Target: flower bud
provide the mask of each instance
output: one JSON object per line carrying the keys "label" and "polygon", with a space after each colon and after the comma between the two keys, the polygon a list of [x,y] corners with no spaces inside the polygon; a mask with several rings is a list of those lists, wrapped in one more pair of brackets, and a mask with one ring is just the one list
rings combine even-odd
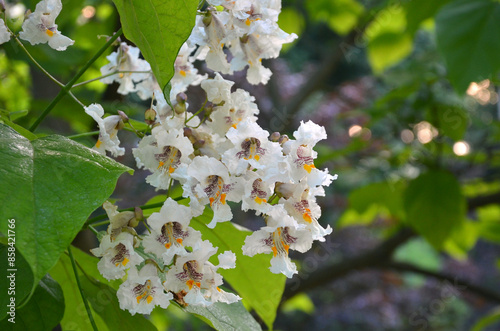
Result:
{"label": "flower bud", "polygon": [[129,121],[129,119],[127,115],[122,111],[118,110],[118,114],[123,122],[126,123],[130,122]]}
{"label": "flower bud", "polygon": [[204,146],[205,142],[205,140],[201,139],[199,140],[197,140],[193,145],[194,149],[199,149]]}
{"label": "flower bud", "polygon": [[4,0],[0,0],[0,13],[4,12],[6,8]]}
{"label": "flower bud", "polygon": [[[210,11],[211,10],[208,10],[204,16],[202,20],[203,24],[208,27],[212,21],[212,15]],[[209,9],[211,8],[207,8]]]}
{"label": "flower bud", "polygon": [[270,140],[274,142],[278,142],[281,136],[279,132],[275,132],[271,134],[270,139]]}
{"label": "flower bud", "polygon": [[282,135],[279,139],[278,141],[280,145],[282,145],[288,141],[289,141],[289,139],[287,135]]}
{"label": "flower bud", "polygon": [[178,93],[176,97],[176,101],[181,104],[185,104],[185,103],[187,100],[187,95],[185,93],[181,92],[182,93]]}
{"label": "flower bud", "polygon": [[152,125],[155,121],[156,113],[154,109],[150,108],[145,111],[145,121],[148,125]]}

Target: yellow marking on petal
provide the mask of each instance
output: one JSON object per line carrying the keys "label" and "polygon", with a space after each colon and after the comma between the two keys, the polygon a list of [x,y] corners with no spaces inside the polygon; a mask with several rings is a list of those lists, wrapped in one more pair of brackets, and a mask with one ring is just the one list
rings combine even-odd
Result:
{"label": "yellow marking on petal", "polygon": [[54,34],[54,32],[48,29],[46,29],[45,33],[50,37],[52,37]]}
{"label": "yellow marking on petal", "polygon": [[191,290],[194,283],[194,281],[192,280],[188,280],[186,283],[186,284],[189,288]]}
{"label": "yellow marking on petal", "polygon": [[259,161],[260,157],[259,155],[255,155],[254,158],[256,161]]}
{"label": "yellow marking on petal", "polygon": [[201,288],[201,283],[200,282],[196,282],[195,285],[200,288]]}
{"label": "yellow marking on petal", "polygon": [[151,295],[149,295],[146,300],[149,305],[152,301],[153,299],[153,297]]}
{"label": "yellow marking on petal", "polygon": [[122,265],[124,266],[128,265],[127,264],[130,260],[129,259],[125,257],[122,262]]}
{"label": "yellow marking on petal", "polygon": [[237,124],[233,124],[231,125],[235,130],[237,128]]}
{"label": "yellow marking on petal", "polygon": [[171,243],[165,243],[164,247],[165,245],[165,248],[169,249],[171,247]]}
{"label": "yellow marking on petal", "polygon": [[302,167],[309,173],[311,173],[312,169],[316,167],[314,165],[310,165],[306,164]]}
{"label": "yellow marking on petal", "polygon": [[140,295],[136,297],[137,302],[139,305],[141,298],[142,300],[143,295]]}
{"label": "yellow marking on petal", "polygon": [[224,193],[222,194],[221,195],[220,200],[222,204],[226,204],[225,198],[226,200],[226,194]]}
{"label": "yellow marking on petal", "polygon": [[180,70],[179,72],[181,76],[186,77],[186,71],[184,70]]}
{"label": "yellow marking on petal", "polygon": [[115,267],[118,267],[120,263],[115,263]]}
{"label": "yellow marking on petal", "polygon": [[158,169],[164,166],[165,163],[162,161],[160,161],[159,164]]}
{"label": "yellow marking on petal", "polygon": [[290,246],[285,244],[283,245],[288,255],[289,249]]}
{"label": "yellow marking on petal", "polygon": [[177,238],[176,241],[180,244],[184,243],[183,242],[183,239],[181,238]]}
{"label": "yellow marking on petal", "polygon": [[278,253],[277,250],[277,249],[274,245],[272,248],[274,258],[275,257],[276,257]]}
{"label": "yellow marking on petal", "polygon": [[123,78],[124,76],[124,74],[123,73],[119,73],[119,78]]}
{"label": "yellow marking on petal", "polygon": [[248,17],[245,22],[246,25],[249,26],[251,25],[251,21]]}
{"label": "yellow marking on petal", "polygon": [[309,223],[313,222],[312,221],[312,218],[311,217],[308,213],[305,213],[302,215],[304,220]]}
{"label": "yellow marking on petal", "polygon": [[249,60],[248,62],[250,66],[254,66],[253,65],[252,61]]}
{"label": "yellow marking on petal", "polygon": [[95,147],[98,148],[101,146],[102,142],[99,138],[96,143]]}
{"label": "yellow marking on petal", "polygon": [[213,203],[215,200],[212,196],[210,199],[209,197],[210,203],[211,208],[213,204]]}
{"label": "yellow marking on petal", "polygon": [[221,43],[221,47],[223,48],[225,44],[223,43]]}
{"label": "yellow marking on petal", "polygon": [[220,292],[221,292],[221,289],[218,287],[215,288]]}
{"label": "yellow marking on petal", "polygon": [[265,199],[263,199],[259,197],[257,197],[253,200],[255,200],[255,202],[259,204],[259,205],[263,203],[263,202],[265,203],[268,201]]}
{"label": "yellow marking on petal", "polygon": [[175,171],[175,167],[174,169],[171,165],[169,168],[169,173],[173,173]]}

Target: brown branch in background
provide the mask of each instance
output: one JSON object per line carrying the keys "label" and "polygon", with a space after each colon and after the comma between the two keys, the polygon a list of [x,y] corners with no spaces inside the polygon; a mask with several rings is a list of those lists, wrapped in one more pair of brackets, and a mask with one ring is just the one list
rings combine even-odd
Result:
{"label": "brown branch in background", "polygon": [[[295,284],[288,285],[285,289],[283,296],[282,302],[301,292],[313,289],[327,284],[332,281],[342,277],[351,272],[370,268],[381,269],[390,269],[417,273],[439,279],[453,281],[461,285],[466,286],[468,291],[475,293],[491,301],[500,302],[500,295],[489,290],[462,280],[458,280],[454,277],[423,269],[413,265],[403,263],[391,262],[392,256],[396,249],[403,244],[416,235],[411,229],[404,228],[395,235],[383,242],[377,247],[369,252],[353,258],[321,268],[314,273],[306,277],[300,273],[296,279],[303,279],[306,281],[299,281]],[[472,211],[476,208],[492,204],[500,204],[500,191],[492,194],[480,196],[468,199],[468,211]]]}
{"label": "brown branch in background", "polygon": [[386,263],[391,258],[394,251],[401,245],[416,235],[414,232],[408,228],[404,228],[395,235],[384,242],[374,249],[369,252],[353,258],[321,268],[306,277],[301,277],[301,273],[296,277],[299,279],[306,279],[305,281],[301,281],[293,286],[286,287],[283,296],[283,300],[286,300],[301,292],[306,291],[324,285],[353,271],[374,267],[378,265]]}
{"label": "brown branch in background", "polygon": [[396,262],[390,262],[380,266],[380,268],[385,269],[389,269],[401,272],[408,272],[420,274],[428,277],[435,278],[440,280],[449,281],[454,287],[463,289],[470,292],[480,296],[488,300],[493,302],[500,303],[500,294],[495,292],[491,290],[471,283],[465,280],[458,278],[454,276],[444,274],[424,269],[414,265],[406,263]]}

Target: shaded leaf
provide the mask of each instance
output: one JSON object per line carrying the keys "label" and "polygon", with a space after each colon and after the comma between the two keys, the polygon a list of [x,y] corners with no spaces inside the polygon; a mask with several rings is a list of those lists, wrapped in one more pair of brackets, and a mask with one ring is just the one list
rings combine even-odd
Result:
{"label": "shaded leaf", "polygon": [[[0,218],[5,219],[16,218],[16,247],[31,267],[34,276],[33,289],[38,282],[57,262],[61,254],[72,241],[90,214],[110,196],[120,175],[130,169],[73,141],[61,136],[49,136],[30,141],[4,125],[0,124],[0,155],[2,155],[2,169],[0,169],[0,198],[3,202],[0,207]],[[7,222],[0,222],[0,233],[7,234]],[[24,270],[18,272],[29,272]]]}
{"label": "shaded leaf", "polygon": [[466,206],[466,201],[460,190],[460,186],[457,180],[451,173],[443,171],[431,171],[421,175],[410,183],[404,195],[404,204],[407,216],[406,222],[425,238],[437,249],[441,249],[445,241],[450,235],[455,227],[459,227],[465,218]]}
{"label": "shaded leaf", "polygon": [[480,81],[495,75],[500,68],[500,60],[498,56],[500,52],[500,40],[496,34],[500,29],[500,2],[491,0],[456,0],[443,7],[436,17],[436,28],[438,48],[443,55],[447,66],[449,79],[459,93],[465,92],[470,83],[474,81]]}

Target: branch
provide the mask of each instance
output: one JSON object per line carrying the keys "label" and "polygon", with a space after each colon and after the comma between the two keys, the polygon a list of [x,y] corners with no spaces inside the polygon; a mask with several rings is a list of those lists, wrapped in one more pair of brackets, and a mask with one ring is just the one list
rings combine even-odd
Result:
{"label": "branch", "polygon": [[491,290],[471,283],[465,280],[452,276],[420,268],[420,267],[411,264],[398,262],[391,262],[379,266],[380,268],[385,269],[391,269],[396,271],[405,272],[410,272],[415,273],[442,280],[448,281],[452,283],[454,287],[458,288],[460,287],[468,291],[476,294],[484,298],[493,302],[500,303],[500,294],[496,293]]}
{"label": "branch", "polygon": [[372,267],[376,267],[387,263],[391,258],[393,253],[397,248],[415,235],[413,231],[405,227],[394,236],[385,241],[377,247],[369,252],[345,261],[337,263],[321,268],[313,273],[307,275],[300,273],[295,277],[297,283],[286,287],[283,296],[282,302],[301,292],[315,288],[328,283],[333,280],[341,277],[353,271]]}
{"label": "branch", "polygon": [[471,211],[477,208],[491,204],[500,204],[500,192],[497,192],[492,194],[473,197],[474,198],[469,198],[467,201],[468,206],[468,210]]}

